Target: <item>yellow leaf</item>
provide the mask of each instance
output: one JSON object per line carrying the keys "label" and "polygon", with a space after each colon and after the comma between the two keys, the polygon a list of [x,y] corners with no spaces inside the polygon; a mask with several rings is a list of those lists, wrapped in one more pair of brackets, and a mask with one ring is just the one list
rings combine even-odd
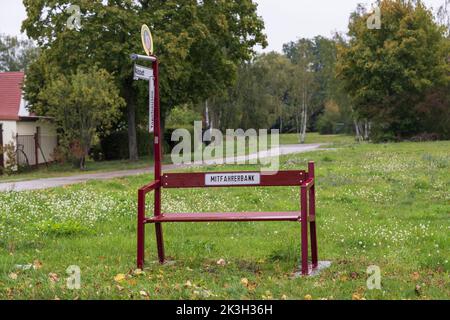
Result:
{"label": "yellow leaf", "polygon": [[49,276],[49,280],[52,282],[55,282],[59,281],[59,278],[57,274],[55,273],[49,273],[48,276]]}
{"label": "yellow leaf", "polygon": [[17,279],[18,275],[15,273],[10,273],[9,276],[10,279],[15,280]]}
{"label": "yellow leaf", "polygon": [[226,265],[226,261],[224,259],[220,259],[217,261],[217,265],[223,266]]}
{"label": "yellow leaf", "polygon": [[141,269],[137,269],[133,271],[133,274],[138,276],[141,275],[145,275],[145,272]]}
{"label": "yellow leaf", "polygon": [[132,286],[135,286],[137,283],[137,281],[133,279],[129,279],[128,281],[127,279],[127,283]]}
{"label": "yellow leaf", "polygon": [[249,280],[246,278],[242,278],[241,280],[241,284],[245,285],[243,286],[248,286]]}
{"label": "yellow leaf", "polygon": [[356,293],[355,292],[352,296],[352,300],[362,300],[362,296],[360,294]]}
{"label": "yellow leaf", "polygon": [[411,277],[412,277],[412,279],[416,281],[420,279],[420,274],[418,272],[414,272]]}
{"label": "yellow leaf", "polygon": [[117,274],[114,278],[114,279],[116,282],[120,282],[124,281],[126,277],[125,274]]}
{"label": "yellow leaf", "polygon": [[33,263],[33,268],[36,270],[40,269],[41,267],[42,269],[42,265],[43,265],[41,261],[37,260],[36,259]]}
{"label": "yellow leaf", "polygon": [[308,294],[304,296],[304,300],[312,300],[312,296],[309,294]]}
{"label": "yellow leaf", "polygon": [[191,281],[187,280],[189,281],[186,281],[185,286],[186,287],[192,287],[192,285]]}
{"label": "yellow leaf", "polygon": [[148,293],[145,291],[140,291],[140,295],[146,297],[148,296]]}
{"label": "yellow leaf", "polygon": [[281,298],[281,300],[287,300],[287,296],[283,294]]}

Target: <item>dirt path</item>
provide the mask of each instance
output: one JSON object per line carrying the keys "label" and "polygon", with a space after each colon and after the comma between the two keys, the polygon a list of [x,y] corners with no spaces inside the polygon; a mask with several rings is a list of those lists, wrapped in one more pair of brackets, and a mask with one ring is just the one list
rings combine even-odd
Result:
{"label": "dirt path", "polygon": [[[107,180],[124,177],[144,174],[153,172],[153,169],[149,168],[144,168],[142,169],[127,170],[77,175],[64,177],[48,178],[24,181],[0,183],[0,192],[13,191],[39,190],[76,184],[86,182],[92,180]],[[280,155],[284,155],[308,152],[313,151],[321,147],[323,144],[310,144],[306,145],[284,145],[280,146],[278,154]],[[239,162],[247,159],[251,160],[253,159],[277,156],[277,152],[263,151],[258,153],[252,154],[242,157],[236,157],[235,161]],[[194,163],[191,165],[164,165],[163,168],[165,171],[178,169],[193,166],[203,166],[203,163]],[[224,161],[231,160],[234,158],[228,158]]]}

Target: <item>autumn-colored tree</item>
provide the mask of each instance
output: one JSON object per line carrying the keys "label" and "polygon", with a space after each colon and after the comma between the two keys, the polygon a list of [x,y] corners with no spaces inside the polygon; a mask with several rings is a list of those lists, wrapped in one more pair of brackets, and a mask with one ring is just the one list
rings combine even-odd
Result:
{"label": "autumn-colored tree", "polygon": [[429,90],[445,86],[449,79],[448,42],[445,37],[445,28],[435,22],[432,12],[420,1],[392,0],[378,1],[382,16],[382,24],[381,29],[367,29],[367,20],[371,14],[360,8],[357,12],[353,13],[349,26],[349,46],[340,46],[339,59],[339,74],[345,82],[345,88],[352,98],[354,109],[360,117],[369,119],[373,122],[374,136],[381,139],[392,138],[398,139],[411,136],[420,133],[423,119],[417,112],[416,107],[424,98]]}

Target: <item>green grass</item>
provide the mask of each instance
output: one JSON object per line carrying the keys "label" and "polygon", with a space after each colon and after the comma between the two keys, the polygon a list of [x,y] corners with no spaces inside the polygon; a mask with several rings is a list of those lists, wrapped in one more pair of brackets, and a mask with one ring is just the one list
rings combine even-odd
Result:
{"label": "green grass", "polygon": [[[50,164],[48,167],[42,166],[38,169],[31,168],[26,172],[10,175],[0,175],[0,183],[23,181],[37,179],[70,176],[84,174],[135,169],[150,167],[154,161],[148,157],[143,157],[139,161],[133,162],[127,160],[107,161],[96,162],[91,160],[87,161],[86,169],[82,171],[78,168],[74,167],[71,163],[59,164]],[[308,133],[306,143],[329,143],[330,145],[343,144],[347,144],[353,142],[354,138],[349,136],[331,135],[320,135],[316,133]],[[284,134],[280,136],[280,144],[298,144],[298,135],[292,134]],[[249,154],[249,146],[247,145],[242,149],[235,148],[235,153],[241,152],[238,155]],[[164,163],[171,163],[170,155],[164,156]],[[226,155],[226,149],[223,148],[224,155]],[[190,156],[193,160],[194,155]]]}
{"label": "green grass", "polygon": [[49,164],[49,167],[42,166],[37,169],[30,168],[28,171],[16,174],[8,175],[0,175],[0,183],[7,182],[11,182],[29,180],[46,178],[70,176],[84,174],[96,173],[103,172],[136,169],[149,167],[153,160],[148,157],[144,157],[139,160],[134,162],[126,160],[106,161],[97,162],[90,160],[87,162],[85,171],[75,167],[71,163],[59,164]]}
{"label": "green grass", "polygon": [[[340,146],[354,144],[355,142],[355,137],[350,135],[321,135],[318,133],[307,133],[305,141],[306,144],[311,144],[320,143],[327,144],[331,146]],[[299,138],[298,134],[281,134],[280,137],[280,144],[299,144]]]}
{"label": "green grass", "polygon": [[[290,275],[299,264],[300,230],[298,223],[172,224],[164,226],[167,255],[175,264],[164,266],[157,265],[153,227],[147,227],[146,260],[145,274],[134,275],[136,236],[136,189],[150,180],[146,175],[107,181],[100,181],[43,191],[0,193],[0,299],[126,299],[302,299],[309,294],[314,299],[351,299],[355,297],[370,299],[450,299],[449,279],[450,177],[450,142],[383,144],[351,144],[344,139],[339,150],[325,150],[283,157],[281,161],[283,169],[305,168],[308,160],[316,160],[317,179],[319,259],[332,261],[332,266],[317,277],[291,279]],[[163,190],[163,211],[168,212],[261,211],[298,210],[298,188],[257,188],[182,190]],[[66,270],[71,264],[81,267],[81,290],[69,290],[66,286]],[[368,290],[366,270],[371,265],[379,265],[382,275],[382,290]],[[236,170],[257,169],[253,166],[217,166],[207,170]],[[37,269],[21,270],[15,266],[34,263]],[[113,278],[124,273],[125,279],[118,282]],[[217,265],[220,259],[226,260],[226,265]],[[246,287],[242,282],[245,277],[249,282]]]}

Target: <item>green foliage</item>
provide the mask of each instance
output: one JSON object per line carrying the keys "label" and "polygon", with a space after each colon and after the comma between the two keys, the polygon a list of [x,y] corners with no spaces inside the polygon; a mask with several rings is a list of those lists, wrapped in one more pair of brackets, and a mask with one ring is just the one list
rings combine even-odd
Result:
{"label": "green foliage", "polygon": [[[148,93],[146,81],[133,82],[131,53],[142,53],[140,30],[142,23],[149,24],[153,32],[156,53],[160,60],[160,75],[162,114],[163,120],[173,107],[187,103],[202,101],[210,96],[221,93],[224,89],[232,84],[236,76],[237,67],[242,61],[249,60],[254,54],[253,47],[258,44],[266,46],[266,38],[263,32],[264,24],[257,14],[256,5],[252,0],[234,1],[158,0],[136,1],[123,0],[106,2],[101,0],[81,1],[24,0],[28,18],[22,24],[23,30],[43,48],[44,53],[37,63],[31,69],[26,80],[26,97],[33,110],[37,103],[37,94],[41,88],[57,74],[74,72],[81,66],[87,67],[96,66],[108,70],[113,76],[120,90],[120,95],[126,100],[127,110],[120,119],[129,126],[129,143],[133,142],[133,133],[139,125],[147,125]],[[64,12],[71,4],[79,4],[81,9],[81,31],[69,30],[66,25],[69,14]]]}
{"label": "green foliage", "polygon": [[60,133],[61,141],[61,145],[67,149],[74,158],[80,161],[80,167],[84,170],[84,159],[89,154],[89,150],[97,137],[97,132],[101,128],[102,132],[107,132],[118,118],[120,113],[120,108],[125,105],[123,99],[119,97],[119,92],[114,83],[113,78],[106,70],[94,68],[88,71],[84,71],[80,69],[75,73],[67,76],[61,75],[56,77],[42,89],[39,95],[39,100],[47,103],[44,105],[36,105],[36,108],[48,109],[47,115],[53,117],[56,125]]}
{"label": "green foliage", "polygon": [[0,33],[0,72],[7,71],[7,72],[18,71],[23,71],[27,68],[29,64],[37,58],[39,54],[39,50],[34,44],[31,40],[21,40],[16,37],[12,36],[2,35]]}
{"label": "green foliage", "polygon": [[346,123],[346,119],[345,115],[341,113],[339,106],[333,101],[330,101],[326,103],[324,112],[319,118],[317,122],[317,128],[321,134],[336,134],[349,133],[350,129]]}
{"label": "green foliage", "polygon": [[13,142],[3,145],[0,145],[0,154],[2,154],[4,159],[4,167],[0,165],[0,175],[4,173],[8,175],[10,175],[18,171],[19,169],[17,161],[17,157],[15,152],[16,148]]}
{"label": "green foliage", "polygon": [[399,138],[411,136],[422,131],[424,118],[417,111],[416,107],[425,97],[428,91],[447,85],[449,79],[450,65],[448,60],[449,54],[449,44],[444,35],[445,29],[435,22],[431,11],[426,8],[421,1],[382,0],[380,4],[382,15],[382,25],[381,30],[368,30],[366,24],[369,14],[360,8],[352,16],[349,28],[350,41],[348,46],[340,46],[339,71],[341,76],[345,83],[345,88],[351,96],[354,103],[354,108],[360,118],[365,118],[375,122],[374,129],[381,132],[372,131],[376,135],[387,135]]}
{"label": "green foliage", "polygon": [[173,108],[171,112],[167,118],[166,123],[166,128],[179,128],[192,129],[195,121],[201,121],[202,117],[200,113],[193,110],[193,108],[188,105],[184,105]]}
{"label": "green foliage", "polygon": [[[127,144],[128,135],[127,131],[113,131],[108,135],[102,138],[97,153],[101,153],[103,156],[102,160],[118,160],[127,159],[129,154],[128,143]],[[139,157],[152,155],[153,153],[152,135],[148,131],[138,130],[137,133],[138,153]]]}

